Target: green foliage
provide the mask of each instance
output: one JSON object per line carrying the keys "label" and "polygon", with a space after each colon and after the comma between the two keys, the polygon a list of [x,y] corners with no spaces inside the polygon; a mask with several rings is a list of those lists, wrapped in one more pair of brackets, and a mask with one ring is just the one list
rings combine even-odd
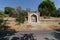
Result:
{"label": "green foliage", "polygon": [[39,5],[38,10],[40,8],[45,9],[49,11],[54,10],[56,10],[56,8],[54,4],[55,3],[49,0],[45,1],[44,1]]}
{"label": "green foliage", "polygon": [[58,9],[56,12],[56,16],[59,17],[60,17],[60,11]]}
{"label": "green foliage", "polygon": [[21,10],[22,8],[20,6],[18,11],[17,9],[17,14],[16,21],[20,22],[18,23],[21,24],[19,23],[24,23],[25,19],[26,17],[27,19],[28,14],[25,10]]}
{"label": "green foliage", "polygon": [[60,17],[60,10],[54,10],[56,11],[52,11],[51,14],[52,17]]}
{"label": "green foliage", "polygon": [[24,23],[24,18],[23,13],[20,13],[17,17],[16,21],[18,21],[20,23]]}
{"label": "green foliage", "polygon": [[39,13],[40,11],[42,16],[46,15],[46,16],[50,15],[50,12],[56,10],[56,8],[54,4],[55,3],[49,0],[44,0],[43,2],[39,4],[38,9]]}
{"label": "green foliage", "polygon": [[0,10],[0,17],[4,17],[5,16],[4,12]]}
{"label": "green foliage", "polygon": [[4,9],[5,14],[9,15],[11,17],[12,16],[13,18],[16,14],[16,12],[14,8],[10,7],[5,7],[5,11]]}
{"label": "green foliage", "polygon": [[22,9],[19,5],[16,9],[17,13],[16,21],[20,22],[18,23],[21,24],[19,23],[24,23],[26,16],[27,18],[27,13],[24,9],[23,11]]}
{"label": "green foliage", "polygon": [[22,13],[25,19],[26,17],[27,19],[28,15],[27,11],[23,10],[22,9]]}

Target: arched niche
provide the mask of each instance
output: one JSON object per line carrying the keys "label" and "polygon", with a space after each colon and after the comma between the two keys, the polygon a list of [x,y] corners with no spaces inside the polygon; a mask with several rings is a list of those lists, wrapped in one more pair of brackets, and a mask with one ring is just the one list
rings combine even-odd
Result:
{"label": "arched niche", "polygon": [[37,15],[33,14],[32,16],[31,14],[31,21],[33,22],[37,22]]}
{"label": "arched niche", "polygon": [[40,16],[39,18],[40,14],[38,12],[34,13],[36,12],[28,12],[28,23],[32,25],[35,24],[39,24],[40,22]]}

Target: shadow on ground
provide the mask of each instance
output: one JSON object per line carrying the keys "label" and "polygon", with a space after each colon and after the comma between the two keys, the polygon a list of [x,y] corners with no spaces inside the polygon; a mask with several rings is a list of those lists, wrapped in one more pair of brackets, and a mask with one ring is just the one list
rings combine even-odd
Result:
{"label": "shadow on ground", "polygon": [[12,34],[16,33],[16,31],[11,29],[7,29],[10,27],[8,26],[0,26],[0,40],[8,40],[9,38],[9,36],[14,35]]}
{"label": "shadow on ground", "polygon": [[55,33],[54,31],[52,34],[57,40],[60,40],[60,29],[57,29]]}

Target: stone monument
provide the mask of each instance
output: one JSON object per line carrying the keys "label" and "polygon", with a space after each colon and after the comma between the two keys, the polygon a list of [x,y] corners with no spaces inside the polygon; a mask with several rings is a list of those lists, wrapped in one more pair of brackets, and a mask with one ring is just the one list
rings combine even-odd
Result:
{"label": "stone monument", "polygon": [[28,12],[28,23],[33,24],[39,24],[40,22],[40,13],[38,12]]}

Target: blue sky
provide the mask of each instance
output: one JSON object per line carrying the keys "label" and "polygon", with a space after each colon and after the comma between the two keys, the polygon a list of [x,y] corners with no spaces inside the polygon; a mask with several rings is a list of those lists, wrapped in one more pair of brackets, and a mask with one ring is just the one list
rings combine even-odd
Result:
{"label": "blue sky", "polygon": [[[32,10],[37,10],[38,5],[44,0],[0,0],[0,10],[4,10],[4,7],[9,6],[15,8],[18,6],[20,6],[24,9],[29,8]],[[60,0],[51,0],[54,2],[57,9],[60,8]]]}

